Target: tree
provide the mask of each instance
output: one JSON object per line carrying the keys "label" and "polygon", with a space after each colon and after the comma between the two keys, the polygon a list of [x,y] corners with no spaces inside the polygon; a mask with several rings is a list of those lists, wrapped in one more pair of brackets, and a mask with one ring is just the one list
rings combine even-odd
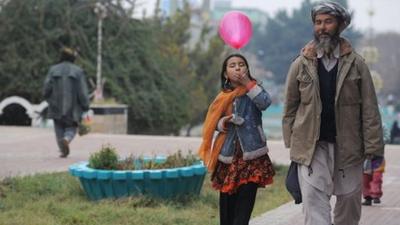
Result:
{"label": "tree", "polygon": [[[223,51],[217,52],[223,44],[212,38],[210,44],[196,52],[192,52],[188,45],[191,12],[187,6],[171,18],[154,17],[149,19],[137,20],[132,18],[132,13],[135,7],[135,1],[100,0],[107,10],[107,17],[103,22],[103,75],[106,79],[103,96],[113,98],[120,102],[128,105],[128,133],[175,134],[189,121],[198,123],[209,102],[209,96],[217,90],[209,86],[210,74],[216,75],[215,65],[221,62],[216,60]],[[62,0],[58,1],[36,0],[14,0],[12,1],[0,1],[0,91],[0,99],[12,95],[18,95],[38,104],[42,100],[41,91],[44,78],[50,65],[58,62],[58,52],[61,46],[79,47],[80,53],[77,63],[83,67],[90,81],[95,80],[97,45],[97,18],[94,12],[95,0]]]}
{"label": "tree", "polygon": [[[191,64],[189,65],[194,71],[194,79],[191,79],[190,86],[190,102],[194,103],[189,108],[189,120],[187,128],[186,136],[190,136],[191,130],[193,127],[201,123],[204,119],[209,105],[215,97],[220,87],[220,78],[219,73],[221,69],[222,59],[225,53],[224,44],[218,36],[214,35],[210,37],[211,28],[206,24],[203,28],[202,34],[194,49],[189,55]],[[207,48],[203,46],[208,42]]]}
{"label": "tree", "polygon": [[[186,127],[186,135],[191,136],[191,129],[203,121],[209,104],[215,96],[219,89],[220,78],[218,74],[224,53],[224,44],[217,35],[211,28],[206,20],[202,27],[201,34],[194,47],[189,46],[190,35],[191,19],[192,14],[189,5],[185,4],[183,10],[179,11],[174,15],[165,19],[157,18],[159,24],[163,26],[153,28],[162,32],[158,35],[161,51],[166,57],[175,55],[166,62],[171,70],[175,71],[176,77],[181,84],[180,90],[184,91],[188,104],[184,106],[187,112]],[[167,36],[162,34],[169,33],[174,35]]]}
{"label": "tree", "polygon": [[[81,56],[78,62],[86,71],[89,79],[94,79],[96,58],[97,25],[97,18],[93,11],[95,1],[66,0],[60,1],[13,0],[2,3],[0,31],[0,78],[1,98],[11,95],[21,96],[33,102],[38,102],[42,101],[41,90],[43,81],[49,67],[58,61],[58,50],[61,46],[66,45],[80,48]],[[186,109],[176,106],[185,101],[185,95],[179,88],[179,83],[163,63],[157,63],[169,59],[162,55],[154,38],[154,33],[150,26],[144,22],[132,19],[129,7],[119,1],[101,1],[106,5],[108,17],[104,22],[104,52],[103,72],[107,80],[105,91],[106,96],[113,97],[129,106],[129,133],[176,133],[185,122],[186,114]]]}
{"label": "tree", "polygon": [[[47,71],[48,65],[56,61],[57,52],[52,49],[60,47],[58,38],[61,37],[65,30],[70,30],[70,25],[65,15],[56,17],[52,17],[61,11],[61,5],[64,5],[66,12],[71,12],[70,4],[60,4],[60,2],[52,1],[44,5],[44,1],[2,1],[0,16],[0,68],[1,90],[0,97],[1,99],[9,95],[18,95],[32,101],[37,102],[41,100],[41,89],[43,77]],[[64,26],[57,26],[62,22]]]}

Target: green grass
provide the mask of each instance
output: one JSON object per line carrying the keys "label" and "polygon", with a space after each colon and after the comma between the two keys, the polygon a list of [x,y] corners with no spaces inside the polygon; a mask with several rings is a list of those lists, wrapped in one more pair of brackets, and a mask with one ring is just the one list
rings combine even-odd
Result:
{"label": "green grass", "polygon": [[[218,192],[210,187],[209,175],[207,176],[200,196],[166,201],[143,197],[127,198],[119,200],[106,200],[95,202],[89,201],[81,188],[78,180],[67,173],[40,174],[32,176],[3,179],[0,183],[0,225],[99,225],[116,225],[135,224],[140,225],[144,224],[153,225],[193,225],[218,224]],[[259,189],[253,216],[257,216],[286,202],[290,201],[290,197],[284,186],[284,177],[288,168],[281,166],[276,166],[277,174],[274,179],[274,184],[266,188]]]}

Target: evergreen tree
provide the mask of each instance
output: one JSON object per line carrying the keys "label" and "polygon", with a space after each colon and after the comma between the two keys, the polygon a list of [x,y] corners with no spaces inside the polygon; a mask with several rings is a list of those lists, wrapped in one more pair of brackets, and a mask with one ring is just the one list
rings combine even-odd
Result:
{"label": "evergreen tree", "polygon": [[193,103],[189,108],[189,116],[190,114],[186,135],[190,136],[191,129],[195,126],[203,122],[209,105],[213,100],[220,89],[220,74],[223,57],[226,51],[224,44],[220,38],[215,35],[210,37],[211,28],[205,23],[201,36],[194,49],[190,54],[190,66],[194,71],[195,76],[190,83],[190,102]]}
{"label": "evergreen tree", "polygon": [[[105,79],[104,96],[114,98],[119,102],[128,105],[128,133],[177,134],[182,127],[190,121],[200,122],[204,111],[208,107],[210,93],[215,93],[216,88],[209,88],[208,79],[209,74],[215,75],[214,65],[221,62],[215,60],[222,52],[215,52],[222,43],[213,38],[208,46],[194,53],[188,46],[191,11],[188,6],[170,18],[155,17],[149,19],[137,20],[132,18],[132,13],[135,7],[134,1],[101,0],[102,4],[106,6],[107,16],[103,21],[103,52],[102,74]],[[22,0],[0,1],[0,99],[13,95],[21,96],[36,104],[42,101],[41,90],[48,68],[58,62],[59,50],[63,45],[80,48],[80,54],[77,63],[85,70],[89,80],[93,82],[96,78],[97,34],[97,18],[94,12],[95,0],[60,0],[56,1],[40,0]],[[204,65],[208,68],[199,68]],[[207,63],[201,61],[208,59]],[[96,88],[92,85],[92,91]]]}

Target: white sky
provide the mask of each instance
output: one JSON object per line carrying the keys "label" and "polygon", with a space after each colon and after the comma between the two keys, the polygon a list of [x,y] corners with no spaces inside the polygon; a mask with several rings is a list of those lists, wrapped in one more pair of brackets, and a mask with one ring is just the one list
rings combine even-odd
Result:
{"label": "white sky", "polygon": [[[349,7],[352,12],[354,12],[352,24],[356,29],[366,32],[370,24],[370,20],[368,14],[369,9],[373,6],[375,14],[372,18],[372,25],[376,32],[381,32],[394,31],[400,33],[400,0],[348,0]],[[290,11],[294,8],[299,8],[301,3],[304,0],[232,0],[234,7],[245,7],[258,8],[273,16],[280,9],[287,9]],[[146,8],[148,15],[153,13],[156,0],[138,0],[137,2],[144,5],[137,10],[137,14],[141,14],[143,8]]]}
{"label": "white sky", "polygon": [[[349,9],[354,13],[352,24],[356,29],[360,29],[362,31],[366,31],[370,24],[370,20],[368,14],[369,9],[373,6],[375,14],[372,18],[372,25],[375,31],[380,32],[393,31],[400,32],[400,0],[348,0]],[[294,8],[299,8],[303,0],[233,0],[233,6],[248,7],[256,7],[265,11],[272,15],[280,9],[289,9],[290,11]]]}

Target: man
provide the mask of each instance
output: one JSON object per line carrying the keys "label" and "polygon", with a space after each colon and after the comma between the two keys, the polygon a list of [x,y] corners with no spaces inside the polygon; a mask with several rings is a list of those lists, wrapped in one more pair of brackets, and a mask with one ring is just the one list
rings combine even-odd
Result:
{"label": "man", "polygon": [[291,160],[298,163],[298,177],[304,205],[305,225],[332,225],[331,216],[330,196],[336,195],[337,199],[334,211],[334,225],[356,225],[360,221],[361,209],[362,164],[365,158],[374,155],[381,156],[383,152],[383,142],[381,120],[373,84],[369,70],[361,57],[353,50],[349,41],[340,37],[340,33],[350,24],[350,16],[346,9],[336,3],[330,2],[318,3],[313,9],[311,13],[314,29],[314,39],[303,48],[300,55],[292,64],[288,73],[285,94],[285,103],[283,119],[283,133],[285,146],[291,149],[290,154]]}
{"label": "man", "polygon": [[48,117],[54,119],[54,124],[57,143],[61,152],[60,157],[64,158],[68,156],[69,152],[69,144],[73,139],[76,134],[78,125],[81,119],[82,113],[89,110],[89,100],[86,82],[84,73],[80,67],[74,64],[74,62],[77,56],[77,52],[73,49],[64,47],[61,52],[61,58],[59,63],[51,67],[46,78],[43,91],[44,97],[49,104],[48,109]]}

